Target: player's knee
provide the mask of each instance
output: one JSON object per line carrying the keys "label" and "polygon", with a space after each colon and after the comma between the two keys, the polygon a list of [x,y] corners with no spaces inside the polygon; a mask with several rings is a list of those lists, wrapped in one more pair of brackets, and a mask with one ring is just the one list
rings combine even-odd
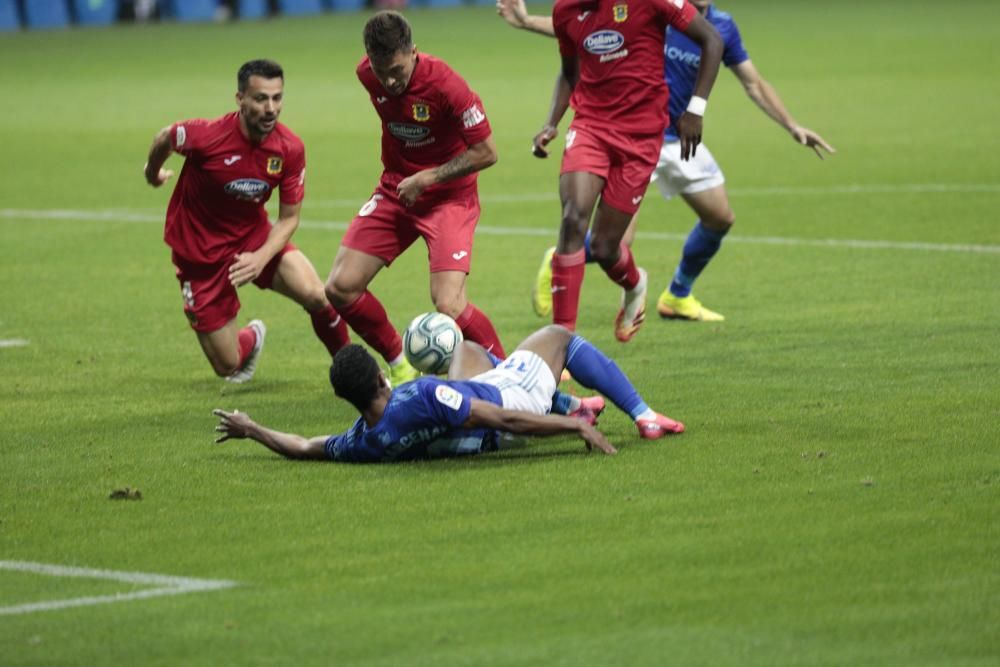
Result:
{"label": "player's knee", "polygon": [[303,297],[301,304],[306,310],[312,313],[325,309],[329,302],[329,300],[324,287],[318,287],[308,291]]}
{"label": "player's knee", "polygon": [[599,238],[592,236],[590,243],[590,249],[591,257],[597,262],[603,265],[617,259],[620,248],[620,240],[616,240],[604,238]]}
{"label": "player's knee", "polygon": [[449,316],[456,321],[464,310],[467,304],[465,300],[458,295],[439,295],[431,297],[435,308],[438,312]]}
{"label": "player's knee", "polygon": [[217,359],[209,359],[211,365],[215,374],[219,377],[223,378],[231,376],[239,369],[238,362],[227,363],[225,360]]}
{"label": "player's knee", "polygon": [[361,294],[352,290],[352,288],[334,274],[325,284],[323,292],[327,301],[337,307],[342,307],[348,305],[358,298]]}
{"label": "player's knee", "polygon": [[718,232],[727,232],[735,223],[735,213],[730,209],[726,209],[725,211],[702,218],[702,224],[710,230]]}

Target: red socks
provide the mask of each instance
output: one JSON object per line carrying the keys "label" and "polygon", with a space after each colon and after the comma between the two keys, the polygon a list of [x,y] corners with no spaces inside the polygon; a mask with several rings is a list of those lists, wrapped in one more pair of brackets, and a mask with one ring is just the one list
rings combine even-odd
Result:
{"label": "red socks", "polygon": [[331,305],[327,304],[325,308],[310,314],[313,328],[316,335],[325,346],[332,358],[341,348],[346,346],[350,341],[346,323],[343,319]]}
{"label": "red socks", "polygon": [[347,306],[340,309],[340,315],[350,326],[368,345],[374,349],[388,362],[398,358],[402,351],[402,339],[391,323],[382,305],[369,291],[365,291],[357,300]]}
{"label": "red socks", "polygon": [[582,249],[577,252],[565,255],[556,253],[552,259],[552,285],[553,311],[553,323],[567,328],[571,331],[575,330],[578,311],[580,292],[584,276],[585,262],[585,251]]}
{"label": "red socks", "polygon": [[489,318],[471,303],[468,303],[466,307],[456,320],[457,324],[462,331],[464,338],[482,345],[485,349],[501,359],[506,357],[505,353],[499,338]]}
{"label": "red socks", "polygon": [[239,361],[237,368],[242,368],[253,349],[256,342],[257,336],[255,330],[249,327],[245,327],[239,330],[238,335]]}
{"label": "red socks", "polygon": [[620,244],[620,256],[617,262],[611,267],[605,270],[605,272],[611,280],[627,290],[635,288],[640,279],[640,275],[630,250],[626,245]]}

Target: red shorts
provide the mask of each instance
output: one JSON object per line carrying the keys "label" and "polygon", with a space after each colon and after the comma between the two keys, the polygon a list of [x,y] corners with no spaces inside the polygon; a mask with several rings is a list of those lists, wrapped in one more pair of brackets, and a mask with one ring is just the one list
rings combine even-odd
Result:
{"label": "red shorts", "polygon": [[[177,278],[181,285],[185,314],[194,330],[201,333],[210,333],[223,327],[238,314],[240,303],[236,288],[229,282],[228,273],[231,262],[212,264],[191,263],[173,253],[172,260],[175,266]],[[253,282],[259,289],[269,289],[282,256],[291,251],[298,250],[294,244],[289,243],[277,253]]]}
{"label": "red shorts", "polygon": [[595,129],[591,127],[573,123],[567,132],[566,143],[560,173],[585,172],[599,176],[606,181],[601,195],[603,202],[628,214],[635,214],[649,185],[651,175],[656,167],[663,141],[662,133],[646,135],[629,135],[606,128]]}
{"label": "red shorts", "polygon": [[405,207],[398,199],[396,193],[380,184],[371,198],[360,210],[351,223],[342,241],[343,246],[378,257],[389,265],[419,237],[423,237],[428,250],[430,272],[461,271],[468,274],[470,270],[473,239],[480,212],[478,196],[475,190],[466,193],[452,194],[445,199],[429,197],[426,201],[419,197],[413,207]]}

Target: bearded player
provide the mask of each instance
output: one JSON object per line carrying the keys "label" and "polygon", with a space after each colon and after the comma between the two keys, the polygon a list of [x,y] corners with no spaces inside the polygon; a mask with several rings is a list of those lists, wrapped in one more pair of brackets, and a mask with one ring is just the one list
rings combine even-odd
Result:
{"label": "bearded player", "polygon": [[[165,233],[184,301],[184,311],[215,373],[237,384],[252,379],[267,331],[259,319],[239,329],[236,318],[241,306],[236,289],[252,281],[260,289],[271,289],[302,305],[310,315],[314,331],[332,356],[350,342],[346,326],[326,298],[323,284],[310,261],[289,241],[297,227],[304,194],[305,152],[301,140],[278,120],[284,101],[283,69],[274,61],[256,60],[245,63],[238,72],[237,111],[213,120],[200,119],[177,122],[161,130],[153,140],[144,170],[147,183],[160,188],[174,173],[161,167],[174,151],[186,158],[167,210]],[[279,216],[273,226],[268,220],[265,205],[276,187],[280,190]]]}

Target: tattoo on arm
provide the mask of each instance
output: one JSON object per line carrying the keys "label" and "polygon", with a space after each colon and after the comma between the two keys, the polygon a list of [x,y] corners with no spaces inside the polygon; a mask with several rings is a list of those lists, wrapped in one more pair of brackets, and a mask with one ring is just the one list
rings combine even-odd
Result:
{"label": "tattoo on arm", "polygon": [[466,151],[436,168],[434,172],[438,182],[443,182],[452,180],[459,177],[464,176],[475,171],[475,166],[472,162],[469,156],[469,151]]}

